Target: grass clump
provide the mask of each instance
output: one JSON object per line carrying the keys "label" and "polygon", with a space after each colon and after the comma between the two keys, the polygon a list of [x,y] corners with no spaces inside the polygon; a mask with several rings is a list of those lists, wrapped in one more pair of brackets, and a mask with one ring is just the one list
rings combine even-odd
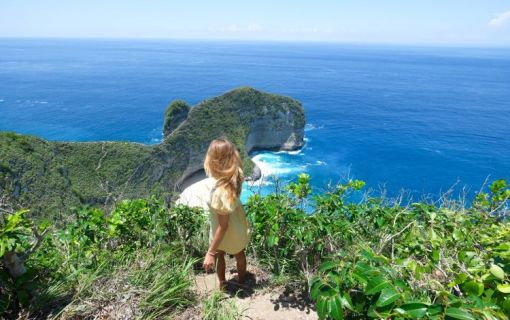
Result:
{"label": "grass clump", "polygon": [[209,297],[203,302],[203,320],[237,320],[242,319],[242,312],[233,300],[226,298],[224,294],[218,291],[216,291]]}

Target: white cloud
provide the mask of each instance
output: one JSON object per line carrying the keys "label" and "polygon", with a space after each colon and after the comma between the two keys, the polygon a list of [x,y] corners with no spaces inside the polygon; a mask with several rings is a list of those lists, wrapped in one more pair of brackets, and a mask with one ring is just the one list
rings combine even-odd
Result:
{"label": "white cloud", "polygon": [[248,24],[247,31],[250,32],[258,32],[262,31],[262,27],[258,24],[250,24],[249,26]]}
{"label": "white cloud", "polygon": [[239,27],[235,24],[232,24],[226,29],[231,32],[236,32],[240,31]]}
{"label": "white cloud", "polygon": [[493,27],[498,28],[496,27],[501,27],[510,21],[510,11],[508,11],[501,13],[497,14],[494,18],[489,21],[488,25],[491,27]]}
{"label": "white cloud", "polygon": [[228,27],[225,30],[231,33],[259,33],[263,31],[265,29],[260,25],[255,23],[251,23],[246,26],[240,26],[236,24],[232,24]]}

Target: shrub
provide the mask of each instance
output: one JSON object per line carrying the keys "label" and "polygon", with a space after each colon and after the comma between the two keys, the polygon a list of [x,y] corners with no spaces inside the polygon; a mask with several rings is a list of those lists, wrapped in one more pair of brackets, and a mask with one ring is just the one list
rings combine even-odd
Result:
{"label": "shrub", "polygon": [[272,267],[275,273],[304,274],[309,280],[311,298],[316,302],[318,315],[322,319],[363,318],[506,319],[510,311],[510,225],[508,221],[508,198],[510,193],[504,180],[498,180],[489,186],[488,192],[479,194],[470,209],[450,201],[448,207],[425,203],[414,203],[404,206],[377,198],[368,197],[360,203],[353,203],[351,193],[360,190],[365,184],[361,181],[351,180],[320,195],[310,196],[308,176],[302,175],[283,192],[272,194],[264,198],[255,195],[248,201],[247,210],[253,229],[252,249],[262,262]]}
{"label": "shrub", "polygon": [[[27,274],[15,281],[4,269],[0,269],[1,286],[0,317],[15,318],[21,307],[35,317],[45,317],[48,313],[59,312],[65,317],[84,316],[95,317],[98,310],[82,305],[83,301],[95,301],[111,294],[105,283],[114,286],[119,285],[137,298],[135,306],[143,318],[157,318],[171,314],[178,308],[189,305],[194,299],[190,290],[192,267],[196,261],[193,254],[204,228],[204,213],[200,210],[180,206],[168,210],[163,202],[154,198],[119,202],[109,215],[99,209],[88,206],[73,209],[70,221],[52,229],[44,239],[39,239],[34,232],[34,223],[25,217],[26,210],[6,216],[5,223],[0,225],[0,245],[3,251],[23,253],[33,248],[36,240],[41,244],[27,262]],[[99,298],[96,292],[103,292]]]}

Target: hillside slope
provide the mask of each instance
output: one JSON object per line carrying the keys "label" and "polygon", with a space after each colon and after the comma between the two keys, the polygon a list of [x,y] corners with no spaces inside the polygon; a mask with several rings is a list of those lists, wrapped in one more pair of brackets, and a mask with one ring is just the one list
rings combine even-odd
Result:
{"label": "hillside slope", "polygon": [[[0,133],[0,195],[15,206],[32,208],[34,214],[55,216],[72,206],[80,204],[107,206],[122,198],[145,197],[152,194],[169,198],[182,189],[190,178],[202,175],[202,165],[207,146],[212,139],[222,136],[229,138],[237,145],[241,153],[245,172],[257,178],[257,171],[248,156],[249,152],[260,149],[273,149],[292,150],[302,147],[305,121],[304,111],[300,103],[288,97],[265,93],[246,87],[233,90],[217,97],[203,101],[185,112],[177,114],[180,118],[174,125],[165,125],[165,137],[163,142],[153,146],[124,142],[51,142],[36,137],[6,132]],[[176,116],[171,104],[166,114]]]}

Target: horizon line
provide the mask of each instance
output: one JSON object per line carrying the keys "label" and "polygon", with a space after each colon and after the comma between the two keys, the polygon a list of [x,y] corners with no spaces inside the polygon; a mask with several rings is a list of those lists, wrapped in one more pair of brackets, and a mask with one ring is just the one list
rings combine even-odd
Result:
{"label": "horizon line", "polygon": [[457,43],[435,42],[409,42],[387,41],[371,41],[327,40],[322,39],[318,40],[306,39],[299,40],[293,39],[251,39],[229,38],[200,38],[160,37],[137,37],[83,36],[5,36],[0,36],[0,40],[90,40],[145,41],[173,41],[196,42],[221,42],[254,43],[289,44],[318,44],[341,45],[358,45],[362,46],[379,45],[394,46],[417,47],[433,47],[456,48],[479,48],[502,49],[510,49],[510,44],[473,43]]}

